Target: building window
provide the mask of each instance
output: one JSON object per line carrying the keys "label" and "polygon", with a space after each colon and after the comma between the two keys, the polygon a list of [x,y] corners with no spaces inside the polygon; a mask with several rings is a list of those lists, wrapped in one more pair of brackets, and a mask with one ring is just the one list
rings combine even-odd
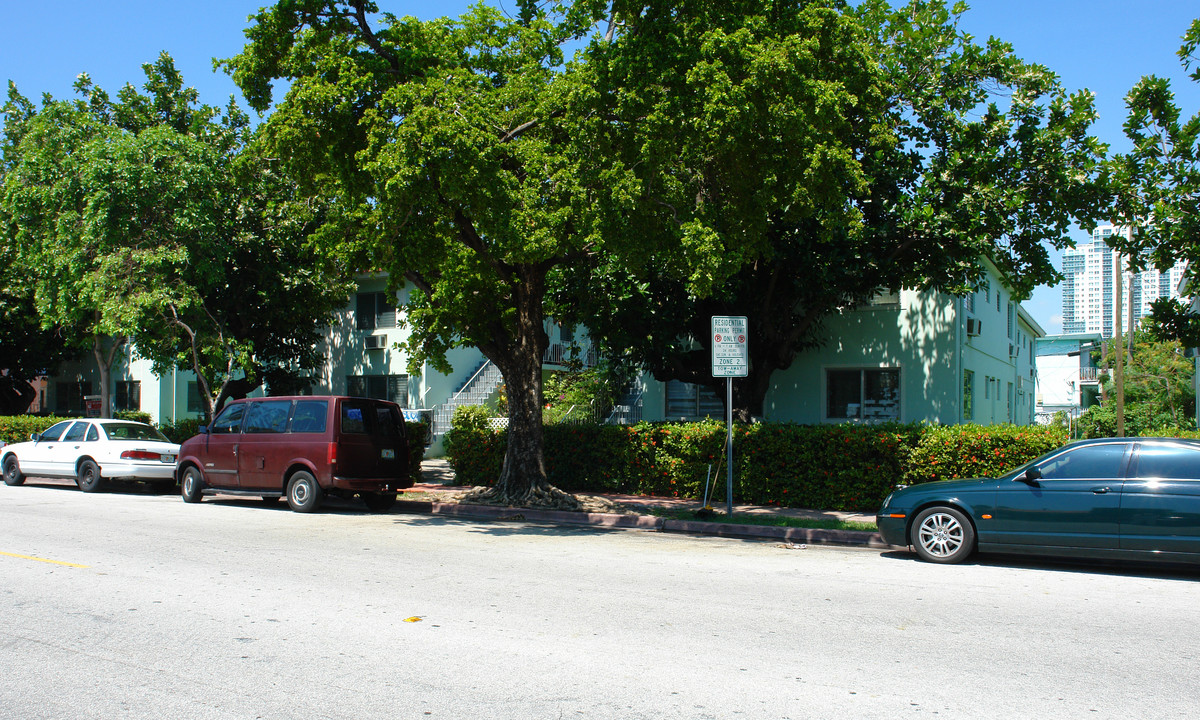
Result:
{"label": "building window", "polygon": [[963,405],[962,412],[964,420],[973,420],[973,397],[974,371],[970,370],[964,370],[963,377]]}
{"label": "building window", "polygon": [[710,387],[673,380],[668,382],[666,390],[666,416],[673,419],[677,418],[698,419],[708,417],[721,418],[724,414],[724,406],[717,394]]}
{"label": "building window", "polygon": [[900,372],[898,368],[879,369],[847,370],[843,369],[827,370],[826,379],[827,419],[890,420],[900,420],[899,378]]}
{"label": "building window", "polygon": [[188,382],[187,401],[187,411],[190,413],[201,413],[205,411],[202,404],[198,382],[194,381]]}
{"label": "building window", "polygon": [[900,303],[900,295],[898,291],[890,289],[884,289],[874,294],[869,303],[871,307],[899,307]]}
{"label": "building window", "polygon": [[1013,338],[1013,319],[1014,315],[1013,308],[1014,310],[1013,303],[1010,301],[1007,305],[1007,328],[1008,338]]}
{"label": "building window", "polygon": [[117,381],[115,389],[115,410],[120,411],[140,411],[140,382],[136,381]]}
{"label": "building window", "polygon": [[92,386],[90,381],[81,382],[56,382],[55,412],[82,412],[84,405],[84,396],[92,394]]}
{"label": "building window", "polygon": [[1013,391],[1014,389],[1012,381],[1007,383],[1006,410],[1007,421],[1011,423],[1014,419],[1013,404]]}
{"label": "building window", "polygon": [[396,306],[395,299],[387,293],[381,292],[373,293],[357,293],[356,298],[356,325],[359,330],[371,330],[396,327]]}
{"label": "building window", "polygon": [[387,400],[397,403],[402,408],[408,407],[408,375],[381,375],[347,376],[347,395],[355,397],[362,397]]}

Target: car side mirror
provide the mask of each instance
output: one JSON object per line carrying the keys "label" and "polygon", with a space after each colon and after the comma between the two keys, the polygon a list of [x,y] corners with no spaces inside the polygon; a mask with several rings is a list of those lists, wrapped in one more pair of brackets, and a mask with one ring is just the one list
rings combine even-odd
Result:
{"label": "car side mirror", "polygon": [[30,436],[30,440],[35,443],[40,441],[41,437],[41,433],[31,433]]}
{"label": "car side mirror", "polygon": [[1028,485],[1035,487],[1039,486],[1038,480],[1042,479],[1042,474],[1037,467],[1031,467],[1020,475],[1015,478],[1016,481],[1022,482]]}
{"label": "car side mirror", "polygon": [[209,427],[206,425],[200,425],[198,428],[198,434],[209,434]]}

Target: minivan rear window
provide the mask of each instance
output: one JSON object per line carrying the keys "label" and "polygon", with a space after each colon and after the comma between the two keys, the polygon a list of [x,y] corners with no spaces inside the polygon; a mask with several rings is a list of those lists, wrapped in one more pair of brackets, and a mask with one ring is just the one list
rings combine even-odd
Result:
{"label": "minivan rear window", "polygon": [[341,433],[364,434],[367,432],[364,413],[364,406],[357,404],[352,404],[347,402],[342,404],[341,415]]}
{"label": "minivan rear window", "polygon": [[373,434],[377,437],[382,437],[391,439],[400,437],[401,433],[398,423],[400,420],[397,413],[390,407],[381,405],[376,407],[376,420]]}

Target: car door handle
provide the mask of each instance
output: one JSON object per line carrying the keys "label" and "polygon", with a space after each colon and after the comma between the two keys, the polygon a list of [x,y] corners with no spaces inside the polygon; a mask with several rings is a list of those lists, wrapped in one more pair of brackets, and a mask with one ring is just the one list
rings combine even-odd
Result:
{"label": "car door handle", "polygon": [[1094,494],[1106,494],[1111,491],[1109,487],[1096,487],[1091,489]]}

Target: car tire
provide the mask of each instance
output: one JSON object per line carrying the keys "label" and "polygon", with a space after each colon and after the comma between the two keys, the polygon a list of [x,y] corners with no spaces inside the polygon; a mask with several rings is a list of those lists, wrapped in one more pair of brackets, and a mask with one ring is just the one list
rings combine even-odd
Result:
{"label": "car tire", "polygon": [[185,470],[181,479],[180,486],[182,499],[188,503],[197,503],[201,501],[203,493],[202,492],[204,483],[200,471],[195,466],[189,466]]}
{"label": "car tire", "polygon": [[77,484],[80,490],[86,493],[92,493],[97,492],[103,489],[104,482],[99,469],[95,462],[89,459],[85,459],[80,463],[77,473]]}
{"label": "car tire", "polygon": [[975,534],[973,526],[967,516],[958,509],[944,506],[935,506],[922,511],[914,518],[911,541],[916,552],[921,559],[929,562],[950,564],[962,562],[975,551]]}
{"label": "car tire", "polygon": [[397,500],[397,494],[394,492],[379,492],[375,493],[363,493],[362,498],[369,511],[377,513],[387,512],[392,509]]}
{"label": "car tire", "polygon": [[287,500],[291,509],[296,512],[306,513],[315,511],[320,505],[323,497],[323,493],[316,479],[311,473],[301,470],[293,474],[288,485]]}
{"label": "car tire", "polygon": [[9,455],[5,460],[3,466],[3,476],[5,484],[11,486],[17,486],[22,485],[25,481],[25,476],[21,473],[18,461],[15,455]]}

